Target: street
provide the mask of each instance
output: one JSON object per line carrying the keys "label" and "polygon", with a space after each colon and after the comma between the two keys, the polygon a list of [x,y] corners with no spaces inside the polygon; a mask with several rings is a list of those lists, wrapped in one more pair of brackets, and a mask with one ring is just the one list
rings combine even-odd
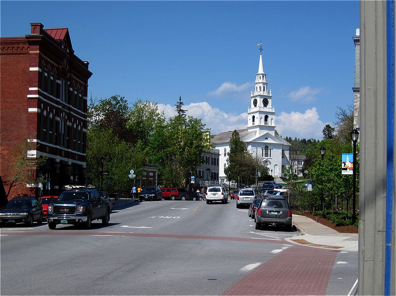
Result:
{"label": "street", "polygon": [[255,230],[253,220],[247,216],[247,209],[236,209],[234,200],[229,200],[227,204],[207,204],[202,201],[174,201],[136,202],[123,200],[118,202],[118,209],[113,212],[108,226],[102,226],[101,221],[93,221],[91,229],[59,224],[55,230],[49,230],[46,223],[29,227],[22,225],[1,227],[1,295],[192,295],[273,295],[308,294],[347,295],[356,281],[358,270],[358,252],[345,252],[294,245],[284,239],[301,236],[294,227],[291,233],[280,229]]}

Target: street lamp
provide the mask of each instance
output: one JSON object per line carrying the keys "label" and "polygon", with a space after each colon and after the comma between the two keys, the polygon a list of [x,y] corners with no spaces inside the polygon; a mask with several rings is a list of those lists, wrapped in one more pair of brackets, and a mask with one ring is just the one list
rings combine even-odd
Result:
{"label": "street lamp", "polygon": [[320,149],[320,153],[322,157],[322,161],[324,158],[324,156],[326,152],[326,148],[322,146]]}
{"label": "street lamp", "polygon": [[101,160],[101,179],[100,188],[102,191],[103,187],[103,171],[104,157],[101,157],[100,162]]}
{"label": "street lamp", "polygon": [[355,206],[356,200],[356,166],[357,162],[356,157],[356,143],[359,137],[359,133],[358,130],[354,129],[350,133],[353,144],[353,206],[352,223],[355,224],[356,220],[356,210],[355,212],[356,204]]}
{"label": "street lamp", "polygon": [[[326,152],[326,148],[322,146],[320,149],[320,153],[322,158],[322,162],[324,160],[324,156]],[[324,210],[324,192],[322,192],[322,199],[321,203],[322,211]],[[323,170],[323,165],[322,168]]]}

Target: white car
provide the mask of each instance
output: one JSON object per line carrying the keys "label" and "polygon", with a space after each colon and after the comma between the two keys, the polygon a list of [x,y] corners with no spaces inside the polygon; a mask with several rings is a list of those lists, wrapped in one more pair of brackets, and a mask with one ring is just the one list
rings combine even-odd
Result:
{"label": "white car", "polygon": [[243,205],[249,207],[253,200],[258,198],[255,188],[244,188],[240,190],[236,201],[236,207],[239,208]]}
{"label": "white car", "polygon": [[227,199],[227,195],[224,192],[223,188],[220,186],[210,186],[207,188],[206,195],[206,203],[208,204],[213,202],[214,201],[220,201],[223,203],[227,203],[228,197]]}

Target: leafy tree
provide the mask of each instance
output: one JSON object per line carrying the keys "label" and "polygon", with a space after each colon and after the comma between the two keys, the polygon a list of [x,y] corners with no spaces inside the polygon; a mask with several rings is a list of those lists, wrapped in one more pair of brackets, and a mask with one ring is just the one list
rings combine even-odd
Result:
{"label": "leafy tree", "polygon": [[125,98],[118,95],[116,95],[106,99],[102,99],[96,104],[91,98],[87,113],[88,121],[88,129],[96,127],[103,129],[111,129],[116,137],[122,140],[133,143],[136,143],[137,141],[133,134],[128,131],[127,126],[128,118],[130,110],[127,102]]}
{"label": "leafy tree", "polygon": [[128,117],[127,128],[134,137],[136,139],[141,142],[145,145],[148,145],[150,138],[156,129],[162,127],[165,121],[165,117],[163,111],[161,114],[158,110],[158,107],[156,103],[146,102],[140,101],[142,100],[137,100],[133,105],[129,112]]}
{"label": "leafy tree", "polygon": [[28,140],[25,136],[21,144],[16,144],[15,149],[11,152],[10,161],[10,165],[8,168],[7,174],[8,178],[2,181],[5,188],[7,200],[12,189],[17,187],[22,188],[26,188],[26,184],[31,184],[36,185],[42,182],[42,176],[36,176],[36,172],[38,168],[46,163],[46,157],[28,157],[28,151],[37,149],[37,144]]}
{"label": "leafy tree", "polygon": [[330,123],[329,125],[328,123],[323,130],[323,135],[324,139],[332,139],[333,137],[334,131],[335,133],[335,128],[331,127]]}
{"label": "leafy tree", "polygon": [[339,109],[336,113],[336,117],[337,119],[336,124],[337,138],[342,142],[350,142],[351,138],[350,134],[354,127],[353,122],[354,118],[353,111],[353,106],[349,106],[345,109],[341,107],[336,107]]}
{"label": "leafy tree", "polygon": [[109,172],[110,183],[104,182],[104,189],[110,193],[119,190],[127,190],[131,187],[132,183],[128,176],[129,170],[134,169],[138,176],[139,170],[145,164],[146,156],[143,147],[139,144],[134,146],[130,143],[121,140],[113,133],[112,129],[91,128],[87,134],[87,157],[87,182],[96,186],[99,188],[101,178],[100,174],[101,166],[101,158],[104,158],[103,169]]}

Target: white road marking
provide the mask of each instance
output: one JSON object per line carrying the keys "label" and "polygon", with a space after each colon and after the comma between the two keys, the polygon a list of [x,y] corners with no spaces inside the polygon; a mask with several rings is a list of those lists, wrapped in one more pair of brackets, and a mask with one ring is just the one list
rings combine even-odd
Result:
{"label": "white road marking", "polygon": [[170,208],[173,210],[189,210],[189,208]]}
{"label": "white road marking", "polygon": [[127,228],[142,229],[147,229],[152,228],[154,227],[139,226],[133,226],[123,225],[120,227]]}
{"label": "white road marking", "polygon": [[248,272],[252,270],[261,264],[260,262],[256,263],[249,264],[245,266],[240,269],[241,272]]}
{"label": "white road marking", "polygon": [[263,232],[254,232],[252,231],[249,233],[254,234],[262,236],[268,237],[275,240],[280,240],[280,238],[278,237],[268,235]]}
{"label": "white road marking", "polygon": [[343,261],[340,261],[336,262],[336,264],[348,264],[348,262]]}
{"label": "white road marking", "polygon": [[353,293],[357,291],[355,291],[357,284],[358,286],[358,279],[357,279],[354,284],[349,293],[348,292],[348,296],[355,295],[355,293]]}
{"label": "white road marking", "polygon": [[272,254],[276,254],[281,252],[284,250],[282,249],[278,249],[271,251]]}

